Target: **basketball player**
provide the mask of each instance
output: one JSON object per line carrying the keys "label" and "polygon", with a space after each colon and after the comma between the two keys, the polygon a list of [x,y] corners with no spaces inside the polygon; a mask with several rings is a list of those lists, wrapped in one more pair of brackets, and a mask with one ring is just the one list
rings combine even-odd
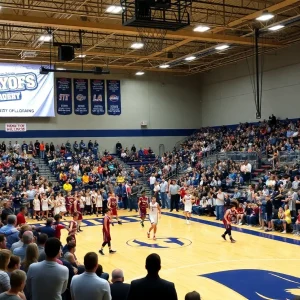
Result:
{"label": "basketball player", "polygon": [[145,191],[144,189],[141,193],[141,197],[139,198],[138,205],[140,213],[141,222],[140,223],[143,228],[144,226],[144,221],[146,217],[147,213],[147,210],[149,203],[148,197],[145,196]]}
{"label": "basketball player", "polygon": [[151,201],[149,205],[149,218],[151,225],[151,226],[148,232],[147,233],[147,237],[150,238],[150,233],[153,228],[153,232],[154,230],[153,240],[156,240],[156,235],[158,219],[159,218],[161,213],[161,209],[159,205],[156,201],[156,197],[154,196]]}
{"label": "basketball player", "polygon": [[224,225],[226,230],[222,236],[222,237],[226,242],[226,235],[228,234],[230,238],[231,243],[235,243],[236,241],[232,238],[231,233],[231,228],[232,230],[231,223],[232,217],[236,215],[236,209],[234,204],[231,204],[231,208],[226,210],[223,220]]}
{"label": "basketball player", "polygon": [[190,221],[192,209],[192,205],[195,201],[194,197],[190,194],[190,190],[188,189],[187,189],[183,198],[182,201],[184,204],[184,213],[186,217],[186,223],[189,224],[190,224]]}
{"label": "basketball player", "polygon": [[[114,193],[111,193],[108,199],[108,201],[107,206],[110,211],[111,209],[111,214],[112,218],[115,217],[119,225],[123,225],[122,224],[118,217],[117,206],[117,198],[116,198]],[[114,226],[114,224],[112,221],[112,226]]]}
{"label": "basketball player", "polygon": [[70,236],[74,237],[75,242],[76,241],[76,237],[75,237],[77,230],[77,226],[78,214],[79,213],[75,212],[73,214],[73,219],[74,220],[70,221],[69,232],[68,236]]}
{"label": "basketball player", "polygon": [[103,241],[101,249],[99,251],[100,255],[104,255],[103,249],[107,244],[109,248],[109,253],[112,254],[116,252],[117,251],[112,250],[111,247],[111,237],[110,232],[111,214],[111,210],[109,209],[107,209],[105,216],[103,220]]}

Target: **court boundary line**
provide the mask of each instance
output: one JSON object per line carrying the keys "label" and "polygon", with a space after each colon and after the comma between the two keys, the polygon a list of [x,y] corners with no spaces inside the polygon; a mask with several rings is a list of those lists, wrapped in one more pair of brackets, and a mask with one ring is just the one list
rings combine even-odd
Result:
{"label": "court boundary line", "polygon": [[[265,231],[260,232],[244,228],[233,226],[232,225],[232,230],[238,232],[252,235],[257,237],[269,239],[294,245],[300,245],[300,240],[292,238],[293,237],[286,237],[274,235],[264,232]],[[222,228],[224,228],[224,227],[223,223],[217,223],[212,221],[201,219],[197,219],[199,218],[192,217],[191,219],[193,222],[200,223],[211,226]],[[185,219],[185,216],[169,212],[162,212],[163,215],[168,215],[166,216],[174,217],[180,219]]]}

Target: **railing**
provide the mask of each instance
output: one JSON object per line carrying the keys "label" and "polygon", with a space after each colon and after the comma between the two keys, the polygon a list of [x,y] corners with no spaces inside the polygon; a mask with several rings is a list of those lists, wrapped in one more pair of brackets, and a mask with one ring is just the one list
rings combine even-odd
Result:
{"label": "railing", "polygon": [[[274,158],[274,163],[278,163],[277,162],[281,165],[292,165],[297,163],[300,162],[300,154],[299,152],[281,151],[280,151],[278,156],[277,161]],[[272,158],[271,160],[273,160]]]}

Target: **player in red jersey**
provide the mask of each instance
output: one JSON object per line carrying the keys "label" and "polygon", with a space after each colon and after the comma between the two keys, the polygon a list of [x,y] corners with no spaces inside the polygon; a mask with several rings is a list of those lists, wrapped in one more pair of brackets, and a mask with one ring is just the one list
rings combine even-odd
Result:
{"label": "player in red jersey", "polygon": [[[117,209],[117,198],[116,198],[114,193],[111,193],[108,199],[107,207],[111,210],[111,214],[112,218],[115,217],[119,225],[122,225],[121,221],[119,219]],[[114,226],[114,224],[112,221],[112,225]]]}
{"label": "player in red jersey", "polygon": [[231,232],[232,226],[231,228],[231,223],[232,217],[236,215],[236,206],[233,204],[231,204],[231,208],[226,210],[223,220],[223,222],[226,230],[222,236],[223,239],[226,240],[226,235],[228,234],[230,238],[232,244],[236,242],[232,237]]}
{"label": "player in red jersey", "polygon": [[111,249],[111,237],[110,232],[111,214],[111,210],[109,209],[107,209],[105,216],[103,220],[103,230],[102,228],[103,234],[103,241],[101,249],[99,250],[99,254],[104,255],[103,248],[107,245],[108,245],[110,254],[117,252]]}
{"label": "player in red jersey", "polygon": [[144,221],[146,217],[147,213],[147,209],[149,205],[149,201],[147,196],[145,196],[145,192],[144,189],[141,193],[141,197],[139,198],[138,205],[140,213],[141,222],[140,222],[142,227],[144,227]]}
{"label": "player in red jersey", "polygon": [[78,216],[77,221],[77,232],[79,232],[84,231],[81,229],[81,225],[83,218],[83,216],[81,210],[80,203],[81,205],[80,201],[80,197],[78,194],[73,202],[73,211],[77,213]]}
{"label": "player in red jersey", "polygon": [[69,236],[75,237],[74,238],[76,242],[76,238],[75,236],[77,231],[77,227],[78,213],[76,212],[75,211],[73,215],[73,219],[70,223],[69,230]]}
{"label": "player in red jersey", "polygon": [[61,224],[60,221],[62,217],[62,216],[58,214],[54,216],[55,221],[52,226],[52,227],[55,231],[55,237],[59,239],[60,241],[61,235],[61,230],[63,229],[67,229],[65,225]]}

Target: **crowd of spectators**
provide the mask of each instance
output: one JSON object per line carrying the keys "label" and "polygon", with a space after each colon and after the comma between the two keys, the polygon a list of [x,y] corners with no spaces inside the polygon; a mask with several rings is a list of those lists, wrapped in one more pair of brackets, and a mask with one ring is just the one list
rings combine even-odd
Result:
{"label": "crowd of spectators", "polygon": [[[235,129],[226,127],[216,128],[204,128],[182,143],[179,148],[164,154],[148,179],[151,192],[161,204],[163,208],[177,209],[183,205],[180,201],[185,194],[185,189],[190,188],[196,200],[193,209],[194,214],[215,216],[217,220],[222,220],[224,211],[232,201],[240,204],[238,209],[239,215],[238,220],[232,220],[240,225],[258,226],[266,231],[279,230],[283,233],[291,231],[299,235],[300,216],[296,213],[300,205],[300,188],[299,184],[300,166],[296,160],[290,165],[279,164],[280,153],[299,153],[299,141],[300,121],[293,122],[288,120],[278,121],[273,115],[268,122],[264,121],[254,125],[246,123],[240,124]],[[214,153],[226,152],[237,151],[244,153],[256,152],[259,161],[266,156],[265,167],[254,174],[252,162],[247,161],[237,162],[229,159],[213,161],[209,165],[205,158]],[[178,177],[178,170],[183,166],[185,171]],[[176,180],[164,180],[171,176],[175,174]],[[257,160],[254,164],[261,165]]]}

